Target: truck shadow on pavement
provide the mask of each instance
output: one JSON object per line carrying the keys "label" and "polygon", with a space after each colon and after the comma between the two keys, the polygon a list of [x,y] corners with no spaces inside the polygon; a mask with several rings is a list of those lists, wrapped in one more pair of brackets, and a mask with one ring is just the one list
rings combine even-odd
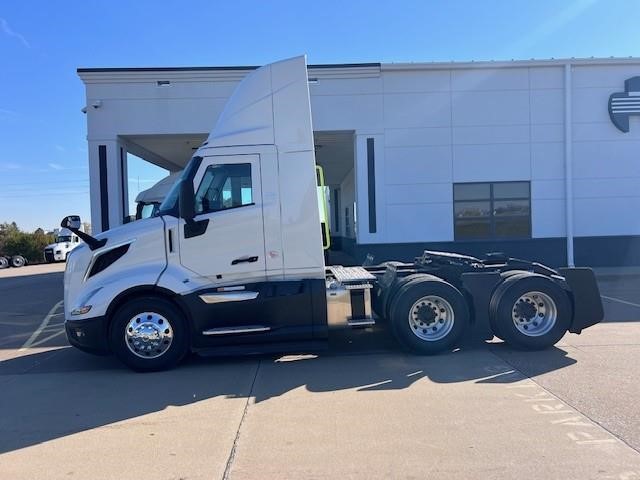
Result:
{"label": "truck shadow on pavement", "polygon": [[446,384],[464,382],[476,383],[472,388],[482,389],[487,384],[506,384],[523,380],[527,377],[510,365],[514,357],[532,368],[525,375],[533,376],[566,367],[576,362],[558,347],[540,352],[516,352],[500,344],[467,347],[448,354],[431,357],[412,356],[395,350],[327,351],[319,354],[222,358],[205,358],[193,356],[173,371],[142,374],[131,372],[119,364],[115,358],[90,356],[69,347],[30,354],[0,362],[0,412],[0,454],[164,410],[168,407],[184,407],[219,397],[223,399],[245,398],[256,403],[279,398],[295,389],[304,388],[311,393],[353,390],[365,396],[377,391],[401,391],[420,381]]}

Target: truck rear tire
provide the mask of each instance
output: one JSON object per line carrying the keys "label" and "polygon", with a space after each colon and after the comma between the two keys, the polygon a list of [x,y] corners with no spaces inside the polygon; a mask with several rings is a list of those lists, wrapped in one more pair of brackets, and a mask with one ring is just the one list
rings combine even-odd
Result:
{"label": "truck rear tire", "polygon": [[[500,289],[506,280],[517,275],[518,276],[528,275],[532,273],[525,270],[509,270],[511,271],[502,272],[501,274],[502,282],[496,290]],[[490,314],[490,325],[495,336],[504,342],[504,338],[500,330],[500,326],[494,319],[494,315]],[[495,298],[495,293],[494,295],[492,298]]]}
{"label": "truck rear tire", "polygon": [[22,256],[20,255],[16,255],[11,257],[11,261],[10,262],[12,267],[17,268],[23,267],[26,263],[26,259]]}
{"label": "truck rear tire", "polygon": [[[383,293],[382,298],[383,315],[385,319],[391,319],[391,306],[395,298],[403,287],[409,283],[418,279],[427,277],[427,274],[419,273],[414,273],[403,277],[397,277],[394,281]],[[428,278],[432,278],[430,275]]]}
{"label": "truck rear tire", "polygon": [[133,299],[121,306],[114,315],[109,334],[111,348],[117,358],[130,368],[141,372],[166,370],[174,367],[186,356],[189,346],[187,322],[182,313],[174,304],[164,298],[150,296]]}
{"label": "truck rear tire", "polygon": [[400,344],[405,348],[415,353],[427,355],[439,353],[453,348],[461,337],[469,323],[469,312],[467,304],[462,294],[452,285],[446,282],[424,274],[424,278],[415,278],[402,286],[393,299],[390,308],[390,318],[394,333]]}
{"label": "truck rear tire", "polygon": [[9,261],[6,257],[2,256],[0,256],[0,269],[5,269],[9,267]]}
{"label": "truck rear tire", "polygon": [[513,275],[506,279],[495,291],[490,302],[490,321],[496,335],[515,348],[527,350],[537,350],[547,348],[555,344],[563,337],[570,325],[572,316],[572,305],[566,292],[558,285],[549,278],[540,275],[530,274]]}

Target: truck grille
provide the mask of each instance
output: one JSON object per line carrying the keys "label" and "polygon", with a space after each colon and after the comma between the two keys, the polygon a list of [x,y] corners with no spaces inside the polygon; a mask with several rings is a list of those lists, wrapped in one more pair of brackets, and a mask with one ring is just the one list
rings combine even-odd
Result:
{"label": "truck grille", "polygon": [[45,249],[44,253],[45,259],[48,262],[53,262],[54,260],[54,254],[52,249]]}

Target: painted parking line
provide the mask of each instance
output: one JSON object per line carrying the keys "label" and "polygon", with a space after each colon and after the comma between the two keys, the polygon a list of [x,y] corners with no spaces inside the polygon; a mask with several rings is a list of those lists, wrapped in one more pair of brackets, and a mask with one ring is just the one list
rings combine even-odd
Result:
{"label": "painted parking line", "polygon": [[35,342],[30,345],[30,348],[36,347],[45,343],[48,341],[65,333],[65,329],[62,329],[42,339]]}
{"label": "painted parking line", "polygon": [[[23,351],[31,347],[36,341],[36,340],[41,333],[48,325],[51,320],[56,314],[56,312],[63,303],[62,299],[53,306],[40,325],[18,351]],[[43,342],[38,342],[39,344]]]}
{"label": "painted parking line", "polygon": [[608,300],[617,302],[623,304],[635,307],[640,308],[640,304],[631,302],[613,297],[605,296],[606,295],[601,295],[602,298]]}

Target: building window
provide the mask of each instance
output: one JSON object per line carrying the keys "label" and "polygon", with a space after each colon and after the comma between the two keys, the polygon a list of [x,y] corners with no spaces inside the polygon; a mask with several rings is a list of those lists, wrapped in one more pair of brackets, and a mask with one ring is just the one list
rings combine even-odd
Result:
{"label": "building window", "polygon": [[494,182],[492,183],[462,183],[454,184],[454,228],[455,240],[531,238],[530,182]]}

